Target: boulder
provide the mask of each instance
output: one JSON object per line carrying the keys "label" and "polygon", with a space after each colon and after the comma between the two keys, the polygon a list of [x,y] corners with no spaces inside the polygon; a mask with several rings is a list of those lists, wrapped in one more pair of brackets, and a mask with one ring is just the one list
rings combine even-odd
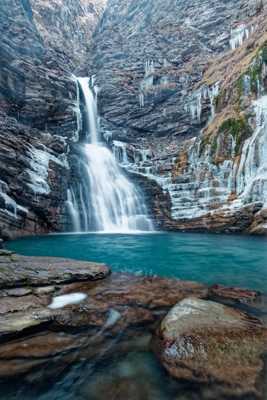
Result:
{"label": "boulder", "polygon": [[240,397],[245,398],[257,398],[262,396],[264,363],[262,357],[267,348],[267,330],[259,320],[240,311],[215,302],[192,298],[186,298],[173,307],[161,323],[154,344],[154,348],[166,370],[175,378],[200,384],[203,392],[212,391],[213,399]]}

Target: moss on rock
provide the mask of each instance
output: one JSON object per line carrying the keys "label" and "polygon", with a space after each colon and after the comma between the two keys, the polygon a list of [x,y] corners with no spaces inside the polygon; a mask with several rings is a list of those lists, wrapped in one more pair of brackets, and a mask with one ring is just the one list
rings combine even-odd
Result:
{"label": "moss on rock", "polygon": [[262,50],[262,58],[263,62],[267,63],[267,44],[265,44]]}
{"label": "moss on rock", "polygon": [[220,127],[219,129],[219,133],[222,133],[231,135],[234,139],[236,144],[235,146],[235,150],[236,154],[239,154],[241,150],[242,144],[252,133],[252,130],[246,118],[245,117],[241,117],[236,119],[234,118],[230,118],[224,121]]}

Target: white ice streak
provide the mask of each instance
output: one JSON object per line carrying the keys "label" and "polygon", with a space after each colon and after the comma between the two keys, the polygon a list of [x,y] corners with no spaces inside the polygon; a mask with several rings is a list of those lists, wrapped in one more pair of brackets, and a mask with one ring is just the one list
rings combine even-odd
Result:
{"label": "white ice streak", "polygon": [[83,293],[70,293],[72,294],[68,294],[54,297],[51,304],[49,304],[48,308],[53,309],[57,309],[62,308],[68,305],[78,304],[85,300],[87,297],[87,295]]}

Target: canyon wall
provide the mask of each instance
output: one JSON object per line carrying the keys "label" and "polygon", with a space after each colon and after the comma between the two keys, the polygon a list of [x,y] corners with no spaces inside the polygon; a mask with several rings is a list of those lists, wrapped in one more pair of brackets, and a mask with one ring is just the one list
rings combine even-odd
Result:
{"label": "canyon wall", "polygon": [[226,232],[244,232],[266,233],[267,170],[265,161],[267,134],[266,83],[266,2],[260,1],[193,1],[135,2],[112,0],[96,33],[97,40],[93,43],[93,60],[101,90],[99,97],[103,127],[109,130],[116,151],[126,153],[121,159],[122,166],[128,171],[134,172],[150,180],[150,192],[152,180],[162,189],[169,201],[165,201],[159,196],[152,197],[150,203],[154,210],[160,210],[162,228],[166,229]]}
{"label": "canyon wall", "polygon": [[2,0],[0,6],[0,29],[1,35],[0,56],[0,236],[9,237],[26,234],[66,230],[69,219],[66,213],[67,190],[72,180],[77,179],[76,160],[78,135],[77,110],[77,86],[71,74],[87,76],[95,75],[99,87],[98,102],[102,134],[127,174],[142,188],[156,226],[161,229],[266,232],[266,190],[264,152],[266,148],[265,100],[266,82],[266,0],[190,0],[186,1],[134,0]]}
{"label": "canyon wall", "polygon": [[90,65],[97,75],[97,80],[101,89],[99,96],[100,110],[106,128],[112,132],[115,138],[127,141],[144,141],[155,142],[157,154],[176,147],[180,140],[198,135],[201,127],[205,126],[209,113],[209,107],[203,107],[201,118],[192,121],[191,115],[186,106],[190,106],[189,97],[197,83],[201,81],[204,72],[210,59],[219,54],[226,52],[230,48],[231,32],[241,21],[247,21],[250,27],[250,21],[258,11],[258,3],[253,0],[220,1],[216,0],[203,1],[195,0],[185,1],[167,0],[163,2],[159,0],[134,1],[124,0],[109,0],[107,8],[95,34],[91,52],[91,61]]}
{"label": "canyon wall", "polygon": [[85,62],[93,33],[103,10],[104,0],[91,1],[83,0],[55,0],[51,1],[39,0],[2,0],[0,6],[0,30],[1,34],[0,59],[0,236],[6,237],[31,233],[38,233],[61,230],[66,221],[65,208],[70,170],[68,163],[69,144],[76,140],[77,125],[75,108],[77,99],[76,85],[72,78],[72,73],[80,71]]}

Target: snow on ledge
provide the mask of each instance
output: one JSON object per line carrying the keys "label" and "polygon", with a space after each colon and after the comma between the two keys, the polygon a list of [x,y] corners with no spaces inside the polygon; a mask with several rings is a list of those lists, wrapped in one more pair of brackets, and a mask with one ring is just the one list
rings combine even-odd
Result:
{"label": "snow on ledge", "polygon": [[67,305],[78,304],[87,298],[87,295],[83,293],[70,293],[72,294],[63,295],[55,297],[52,299],[52,303],[48,306],[48,308],[53,309],[57,309],[65,307]]}

